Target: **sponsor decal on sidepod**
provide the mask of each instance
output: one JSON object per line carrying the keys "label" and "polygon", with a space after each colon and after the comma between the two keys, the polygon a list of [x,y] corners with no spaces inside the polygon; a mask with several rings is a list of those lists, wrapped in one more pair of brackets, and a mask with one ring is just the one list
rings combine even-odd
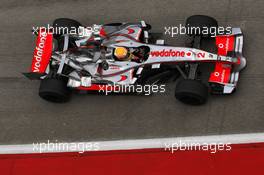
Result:
{"label": "sponsor decal on sidepod", "polygon": [[[167,50],[163,49],[164,50],[156,51],[151,51],[150,54],[152,57],[180,57],[191,56],[192,54],[192,52],[188,51],[188,52],[176,50],[171,49]],[[204,52],[200,52],[195,55],[199,58],[205,58],[205,54]]]}

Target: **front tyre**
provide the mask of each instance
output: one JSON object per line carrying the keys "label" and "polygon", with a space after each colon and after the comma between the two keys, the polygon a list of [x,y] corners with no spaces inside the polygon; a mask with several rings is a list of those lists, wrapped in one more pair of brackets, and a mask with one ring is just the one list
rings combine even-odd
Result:
{"label": "front tyre", "polygon": [[183,79],[177,83],[175,91],[175,97],[180,101],[186,104],[195,105],[199,105],[203,104],[207,101],[208,95],[208,88],[206,85],[201,82],[197,80],[185,79]]}
{"label": "front tyre", "polygon": [[41,80],[39,91],[39,96],[44,99],[51,102],[62,103],[68,101],[70,96],[70,90],[67,86],[67,82],[65,79],[59,78],[48,78]]}

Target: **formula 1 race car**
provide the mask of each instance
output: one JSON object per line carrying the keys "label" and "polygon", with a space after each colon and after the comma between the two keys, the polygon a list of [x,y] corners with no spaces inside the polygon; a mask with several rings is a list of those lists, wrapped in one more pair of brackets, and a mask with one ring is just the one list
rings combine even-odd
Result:
{"label": "formula 1 race car", "polygon": [[177,74],[182,76],[176,80],[175,97],[179,100],[188,104],[202,104],[206,102],[209,92],[213,94],[231,94],[236,88],[240,72],[246,65],[246,61],[242,54],[243,36],[240,28],[231,28],[230,33],[218,34],[213,38],[209,33],[203,34],[204,28],[218,28],[217,21],[211,17],[200,15],[195,15],[187,18],[185,26],[196,32],[187,33],[186,38],[187,47],[176,47],[166,45],[162,39],[155,38],[155,34],[150,32],[151,26],[143,21],[136,23],[114,23],[102,25],[93,25],[89,27],[85,27],[75,20],[64,18],[55,19],[52,28],[41,28],[33,32],[37,35],[37,42],[33,58],[30,72],[23,74],[31,79],[40,79],[41,81],[39,92],[41,98],[54,102],[64,102],[68,100],[72,89],[88,91],[96,91],[105,90],[114,86],[119,87],[128,85],[147,84],[154,84],[168,75]]}

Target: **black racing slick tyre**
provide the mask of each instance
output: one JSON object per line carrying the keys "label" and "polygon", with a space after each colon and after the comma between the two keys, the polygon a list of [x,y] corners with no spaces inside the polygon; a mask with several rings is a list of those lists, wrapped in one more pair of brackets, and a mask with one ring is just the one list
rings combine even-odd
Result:
{"label": "black racing slick tyre", "polygon": [[203,104],[207,101],[208,95],[208,87],[204,84],[201,82],[197,80],[183,79],[177,83],[175,91],[175,97],[180,101],[186,104],[195,105],[199,105]]}
{"label": "black racing slick tyre", "polygon": [[69,33],[72,31],[77,32],[79,27],[82,26],[81,23],[75,20],[67,18],[57,18],[59,19],[55,19],[53,23],[54,32],[54,36],[57,37],[58,37],[64,34]]}
{"label": "black racing slick tyre", "polygon": [[39,96],[44,99],[51,102],[62,103],[68,101],[70,96],[70,90],[67,86],[67,81],[63,79],[53,78],[48,78],[41,80],[39,91]]}
{"label": "black racing slick tyre", "polygon": [[189,36],[193,36],[198,35],[198,36],[209,37],[213,35],[216,35],[217,33],[218,24],[217,20],[209,16],[201,15],[195,15],[191,16],[186,19],[186,23],[185,25],[187,33]]}

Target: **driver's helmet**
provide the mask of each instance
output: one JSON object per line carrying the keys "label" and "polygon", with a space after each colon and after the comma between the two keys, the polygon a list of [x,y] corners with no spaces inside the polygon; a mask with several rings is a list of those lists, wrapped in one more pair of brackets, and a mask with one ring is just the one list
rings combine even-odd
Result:
{"label": "driver's helmet", "polygon": [[124,47],[116,47],[114,51],[114,56],[119,60],[128,60],[130,58],[130,54],[128,49]]}

